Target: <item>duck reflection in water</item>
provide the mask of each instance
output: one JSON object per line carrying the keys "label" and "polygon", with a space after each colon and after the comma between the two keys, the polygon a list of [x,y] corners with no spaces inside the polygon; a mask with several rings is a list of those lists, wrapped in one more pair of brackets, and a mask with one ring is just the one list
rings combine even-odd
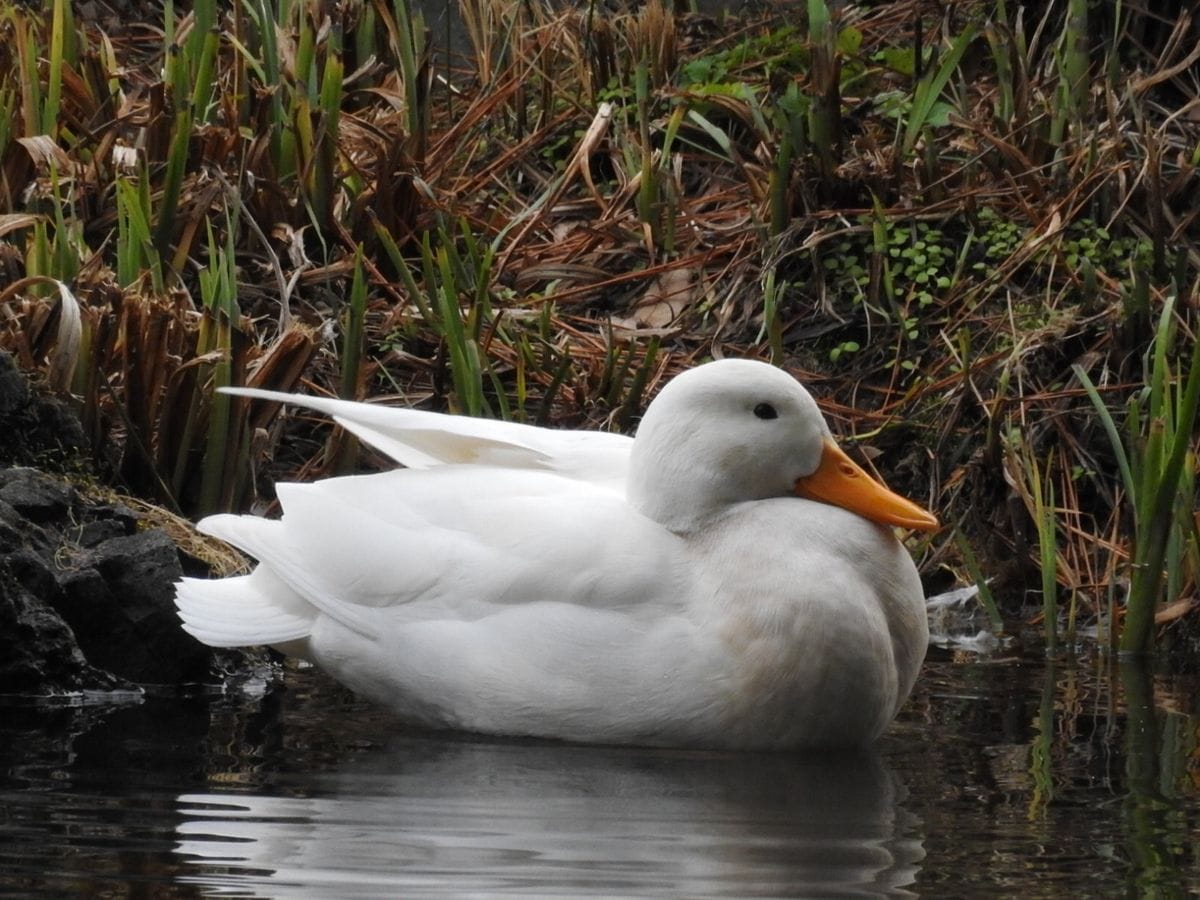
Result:
{"label": "duck reflection in water", "polygon": [[875,751],[837,754],[754,754],[589,747],[518,741],[403,738],[323,776],[305,776],[305,796],[288,796],[285,780],[268,793],[198,793],[179,796],[178,852],[194,867],[182,880],[209,889],[275,897],[347,895],[393,896],[411,891],[446,895],[545,894],[668,896],[775,896],[902,895],[915,880],[924,853],[916,817],[902,807],[903,789]]}

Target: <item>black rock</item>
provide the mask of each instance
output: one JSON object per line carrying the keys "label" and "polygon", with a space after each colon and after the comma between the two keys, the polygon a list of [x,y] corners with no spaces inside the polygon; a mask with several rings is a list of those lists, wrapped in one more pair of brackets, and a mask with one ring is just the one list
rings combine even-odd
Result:
{"label": "black rock", "polygon": [[32,468],[19,467],[0,470],[0,500],[12,507],[26,519],[40,524],[62,520],[70,510],[75,498],[75,491],[70,486],[46,477]]}
{"label": "black rock", "polygon": [[0,628],[0,657],[10,661],[0,667],[0,693],[57,693],[70,690],[104,690],[132,684],[178,684],[210,681],[213,653],[181,630],[174,606],[174,584],[182,575],[178,549],[161,529],[136,530],[132,512],[118,504],[89,504],[78,492],[35,470],[0,470],[0,569],[5,587],[9,621],[24,623],[22,629]]}
{"label": "black rock", "polygon": [[132,687],[128,683],[88,663],[76,642],[72,630],[54,610],[15,579],[5,566],[0,565],[0,640],[4,648],[0,655],[0,694],[30,694],[42,696],[90,690],[111,690]]}
{"label": "black rock", "polygon": [[[230,654],[215,654],[182,631],[174,606],[174,584],[182,575],[179,550],[161,529],[145,528],[139,516],[122,503],[93,500],[64,479],[27,466],[28,462],[61,459],[63,451],[83,444],[82,430],[66,405],[33,392],[7,355],[0,353],[0,694],[43,695],[79,691],[105,691],[141,684],[174,685],[215,680],[214,666],[229,667]],[[16,460],[27,465],[5,467]]]}
{"label": "black rock", "polygon": [[88,443],[80,422],[67,404],[52,396],[44,396],[33,391],[9,354],[0,351],[0,465],[38,465],[51,461],[62,462],[72,457],[85,455]]}
{"label": "black rock", "polygon": [[182,575],[177,548],[161,530],[153,529],[104,541],[81,558],[80,563],[61,577],[60,611],[72,627],[87,658],[114,673],[141,683],[165,684],[203,680],[211,658],[209,651],[182,630],[173,602],[175,583]]}
{"label": "black rock", "polygon": [[82,548],[91,548],[111,539],[128,535],[134,532],[125,522],[115,519],[104,518],[83,523],[79,528],[75,538],[76,543]]}
{"label": "black rock", "polygon": [[45,530],[29,521],[10,505],[0,499],[0,558],[26,548],[31,548],[40,553],[45,554],[51,552],[54,543]]}
{"label": "black rock", "polygon": [[17,368],[10,355],[6,353],[0,352],[0,420],[23,410],[31,403],[31,393],[26,378]]}

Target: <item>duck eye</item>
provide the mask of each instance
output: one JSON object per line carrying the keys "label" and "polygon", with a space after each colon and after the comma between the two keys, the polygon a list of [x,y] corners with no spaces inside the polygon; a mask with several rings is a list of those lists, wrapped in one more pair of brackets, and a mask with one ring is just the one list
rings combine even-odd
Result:
{"label": "duck eye", "polygon": [[766,420],[775,419],[778,417],[777,411],[773,405],[764,402],[758,404],[753,408],[753,412],[756,417]]}

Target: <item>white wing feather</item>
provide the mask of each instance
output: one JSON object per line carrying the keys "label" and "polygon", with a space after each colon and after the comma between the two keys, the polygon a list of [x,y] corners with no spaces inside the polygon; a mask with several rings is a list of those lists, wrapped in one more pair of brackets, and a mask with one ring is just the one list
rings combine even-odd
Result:
{"label": "white wing feather", "polygon": [[294,405],[324,413],[353,434],[406,467],[420,469],[449,464],[470,464],[550,471],[576,479],[615,486],[624,484],[632,438],[612,433],[549,429],[517,423],[304,395],[296,395],[250,388],[232,387],[221,389],[224,393]]}
{"label": "white wing feather", "polygon": [[[237,588],[221,581],[190,581],[180,589],[180,610],[193,633],[210,632],[227,607],[255,595],[265,610],[242,613],[227,625],[231,633],[247,625],[249,632],[230,645],[291,640],[318,611],[370,640],[398,623],[434,619],[474,620],[518,604],[553,602],[594,609],[624,610],[644,604],[648,597],[687,597],[675,582],[685,574],[680,540],[632,510],[616,492],[550,473],[481,466],[445,466],[424,471],[403,470],[303,484],[287,483],[276,486],[285,515],[280,521],[232,515],[211,516],[198,523],[201,531],[235,545],[261,561],[254,575],[270,571],[271,579]],[[659,560],[657,567],[645,567],[646,553]],[[276,605],[289,615],[284,619],[273,618]],[[212,609],[202,610],[201,598],[212,600]],[[289,593],[291,602],[279,603],[280,594]],[[263,639],[273,626],[280,634]]]}

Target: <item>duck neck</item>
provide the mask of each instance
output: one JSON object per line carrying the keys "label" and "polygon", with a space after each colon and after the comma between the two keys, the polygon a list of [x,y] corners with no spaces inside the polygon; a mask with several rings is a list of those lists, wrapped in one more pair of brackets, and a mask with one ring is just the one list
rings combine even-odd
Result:
{"label": "duck neck", "polygon": [[720,490],[721,480],[710,462],[693,460],[686,466],[677,464],[679,458],[670,455],[658,456],[653,466],[639,465],[641,455],[635,446],[627,484],[627,498],[630,504],[641,513],[671,531],[677,533],[686,533],[694,530],[726,508],[734,500]]}

